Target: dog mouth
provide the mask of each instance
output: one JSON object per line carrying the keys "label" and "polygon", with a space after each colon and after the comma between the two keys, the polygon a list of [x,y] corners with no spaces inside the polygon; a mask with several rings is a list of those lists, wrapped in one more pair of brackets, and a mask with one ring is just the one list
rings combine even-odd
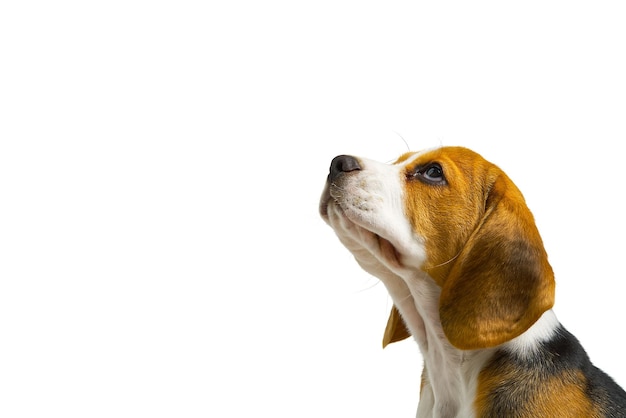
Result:
{"label": "dog mouth", "polygon": [[327,222],[329,222],[329,211],[331,206],[335,207],[342,215],[353,222],[354,222],[348,214],[350,211],[350,206],[343,202],[345,196],[345,192],[343,188],[335,183],[330,181],[327,181],[323,190],[319,205],[319,212],[322,218]]}
{"label": "dog mouth", "polygon": [[320,199],[319,208],[319,212],[322,218],[327,222],[328,222],[328,208],[331,199],[329,183],[327,182],[322,193],[322,195]]}
{"label": "dog mouth", "polygon": [[341,187],[334,183],[329,181],[326,184],[320,200],[319,208],[319,212],[322,218],[334,228],[338,226],[331,223],[331,218],[333,215],[337,215],[345,221],[355,225],[360,225],[358,212],[353,209],[345,200],[345,191]]}

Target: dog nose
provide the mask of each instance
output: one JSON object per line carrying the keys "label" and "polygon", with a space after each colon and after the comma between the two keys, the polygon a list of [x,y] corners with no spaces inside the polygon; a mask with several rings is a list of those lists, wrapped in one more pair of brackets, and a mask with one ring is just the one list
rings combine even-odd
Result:
{"label": "dog nose", "polygon": [[330,167],[329,180],[333,180],[341,174],[353,171],[361,170],[359,163],[356,158],[348,155],[341,155],[334,158],[331,163]]}

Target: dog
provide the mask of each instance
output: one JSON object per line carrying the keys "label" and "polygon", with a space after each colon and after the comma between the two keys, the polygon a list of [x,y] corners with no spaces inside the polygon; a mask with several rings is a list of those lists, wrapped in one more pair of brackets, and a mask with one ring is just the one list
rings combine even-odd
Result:
{"label": "dog", "polygon": [[342,154],[333,159],[319,206],[320,214],[363,269],[382,280],[394,302],[383,337],[383,346],[412,336],[416,340],[424,360],[417,417],[459,418],[488,417],[498,418],[593,417],[626,417],[626,393],[613,379],[592,364],[578,340],[561,325],[553,311],[555,288],[554,275],[533,217],[520,191],[502,170],[471,150],[461,147],[442,147],[425,151],[404,153],[391,165]]}

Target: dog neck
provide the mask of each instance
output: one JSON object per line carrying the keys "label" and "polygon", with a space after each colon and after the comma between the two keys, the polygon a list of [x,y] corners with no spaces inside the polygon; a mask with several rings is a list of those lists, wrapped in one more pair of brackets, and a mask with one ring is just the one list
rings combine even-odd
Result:
{"label": "dog neck", "polygon": [[441,289],[427,274],[417,276],[407,277],[400,281],[384,281],[409,330],[417,342],[423,357],[424,364],[417,417],[470,417],[474,416],[473,403],[476,392],[476,384],[480,371],[496,349],[472,350],[460,350],[451,345],[445,336],[439,318],[439,298]]}
{"label": "dog neck", "polygon": [[451,417],[466,418],[474,416],[474,402],[479,374],[490,359],[497,350],[505,350],[514,355],[522,358],[533,356],[538,346],[538,342],[548,340],[557,330],[559,323],[552,310],[546,311],[538,321],[521,335],[497,347],[474,350],[461,350],[450,344],[443,331],[439,316],[439,300],[441,289],[429,275],[423,273],[419,275],[406,273],[403,278],[386,275],[384,282],[396,306],[400,311],[409,330],[417,342],[423,357],[424,364],[417,417]]}

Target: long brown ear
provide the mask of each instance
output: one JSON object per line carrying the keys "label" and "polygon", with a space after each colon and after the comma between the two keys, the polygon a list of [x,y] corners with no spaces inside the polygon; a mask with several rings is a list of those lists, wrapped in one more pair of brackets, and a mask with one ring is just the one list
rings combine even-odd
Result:
{"label": "long brown ear", "polygon": [[385,330],[383,338],[383,348],[385,348],[388,344],[403,340],[411,336],[398,310],[394,305],[391,310],[390,314]]}
{"label": "long brown ear", "polygon": [[480,225],[467,242],[443,285],[440,300],[440,318],[445,335],[454,346],[461,349],[476,349],[496,346],[514,338],[526,331],[544,312],[552,307],[554,302],[554,276],[532,215],[519,191],[507,176],[500,172],[495,180],[486,200],[486,211]]}

